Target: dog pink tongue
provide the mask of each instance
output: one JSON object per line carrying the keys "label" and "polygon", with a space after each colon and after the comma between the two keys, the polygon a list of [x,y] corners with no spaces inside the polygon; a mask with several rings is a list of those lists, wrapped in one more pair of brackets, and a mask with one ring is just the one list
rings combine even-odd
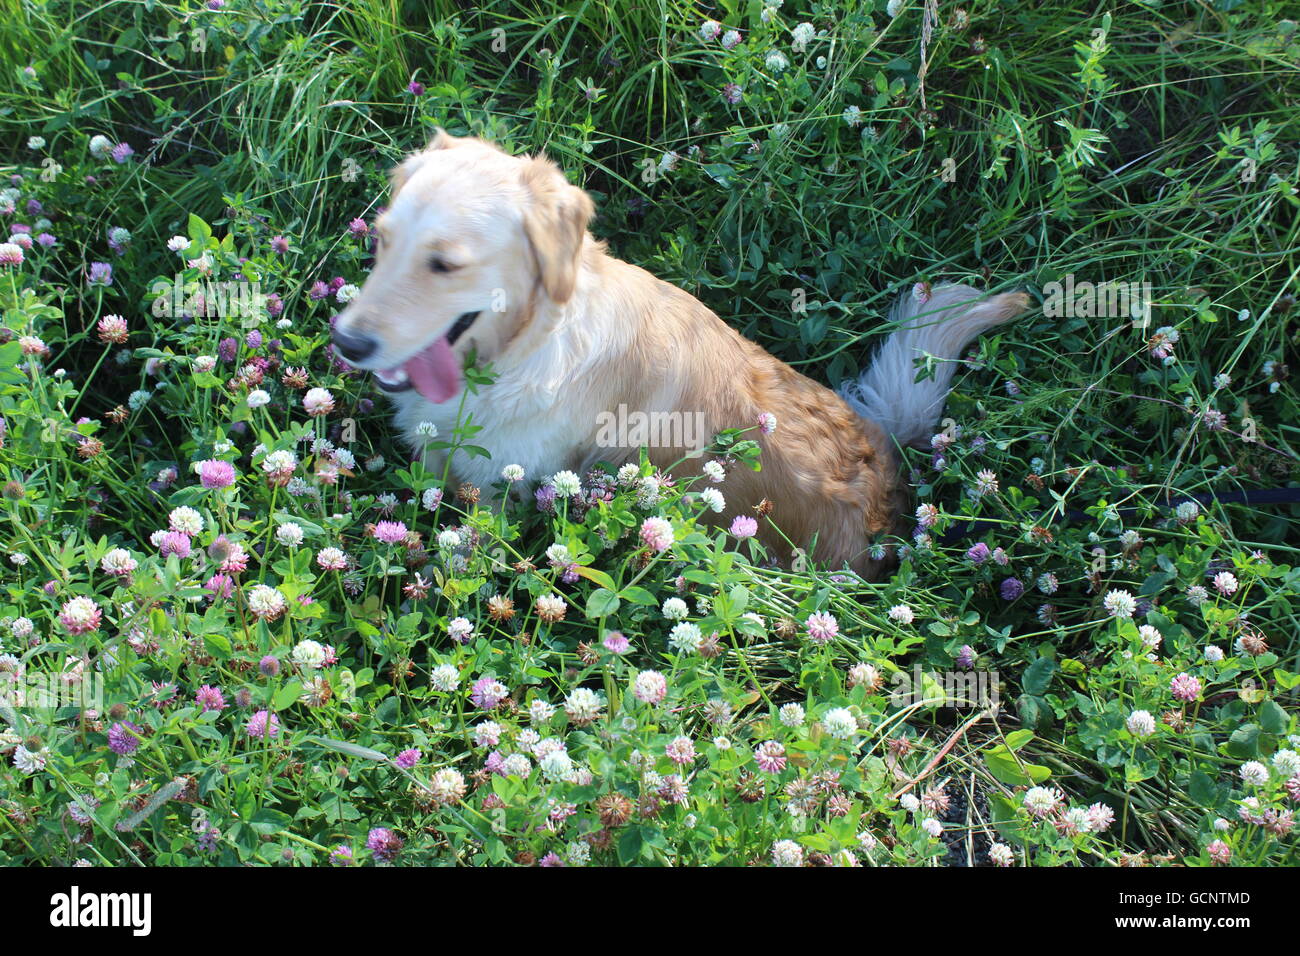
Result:
{"label": "dog pink tongue", "polygon": [[445,402],[460,392],[462,383],[461,364],[445,335],[431,346],[408,361],[403,367],[417,391],[431,402],[438,404]]}

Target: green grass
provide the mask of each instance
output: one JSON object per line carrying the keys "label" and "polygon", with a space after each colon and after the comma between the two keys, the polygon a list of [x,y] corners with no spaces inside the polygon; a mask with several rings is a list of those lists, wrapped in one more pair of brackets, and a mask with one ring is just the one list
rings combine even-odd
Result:
{"label": "green grass", "polygon": [[[786,3],[764,23],[761,4],[397,3],[44,4],[7,1],[0,44],[0,168],[20,178],[6,227],[47,217],[59,243],[0,273],[3,550],[27,558],[3,569],[0,619],[32,621],[30,637],[0,632],[0,649],[30,675],[82,668],[103,677],[98,710],[0,706],[5,789],[0,860],[27,863],[326,863],[336,846],[369,863],[368,832],[388,827],[406,841],[397,863],[573,861],[708,864],[771,860],[779,841],[797,840],[807,860],[877,864],[983,863],[994,840],[1023,864],[1113,865],[1127,858],[1208,866],[1226,847],[1234,863],[1295,864],[1288,789],[1296,740],[1298,506],[1216,503],[1173,517],[1185,498],[1296,485],[1297,197],[1297,29],[1280,2],[1126,3],[1088,13],[1059,2],[939,4],[920,89],[923,4]],[[552,156],[598,203],[594,230],[617,254],[694,293],[738,329],[815,379],[834,385],[869,361],[889,300],[917,282],[955,280],[1046,296],[1058,280],[1150,283],[1152,322],[1033,313],[975,345],[946,410],[960,437],[941,465],[917,451],[906,462],[918,498],[943,514],[890,580],[869,585],[820,568],[772,569],[744,543],[709,531],[681,486],[649,505],[627,486],[598,508],[505,510],[457,498],[454,482],[434,514],[419,499],[447,479],[407,465],[369,384],[329,366],[326,319],[338,305],[310,298],[316,280],[362,281],[368,253],[347,227],[384,204],[387,170],[438,126]],[[288,329],[263,316],[258,331],[337,402],[329,416],[309,419],[275,367],[265,377],[272,404],[250,408],[235,362],[196,372],[193,360],[251,329],[230,318],[156,316],[149,290],[204,250],[221,280],[240,272],[282,298]],[[530,700],[561,704],[580,685],[604,694],[601,719],[560,712],[536,729],[564,743],[579,775],[488,776],[471,728],[484,718],[464,691],[487,675],[505,684],[500,754],[525,752]],[[907,702],[885,693],[915,667],[951,674],[965,646],[1001,684],[999,713]],[[1070,806],[1109,805],[1114,825],[1082,834],[1036,820],[1023,806],[1027,786],[1060,787]],[[682,575],[690,621],[720,636],[717,656],[673,650],[661,608]],[[203,514],[193,558],[163,558],[149,540],[179,505]],[[218,535],[253,552],[231,599],[205,597]],[[264,452],[293,447],[315,495],[292,495],[263,481]],[[336,484],[319,483],[307,436],[345,445],[359,463]],[[655,514],[673,521],[674,548],[647,563],[636,529]],[[198,488],[192,462],[231,460],[241,480],[221,492]],[[72,634],[58,615],[73,597],[92,598],[104,615],[97,628]],[[260,582],[290,598],[287,616],[258,622],[247,599]],[[666,675],[667,704],[637,703],[628,682],[646,668]],[[422,536],[405,548],[377,543],[365,526],[388,515]],[[320,671],[291,658],[302,639],[332,645],[340,658]],[[95,325],[107,313],[127,318],[129,345],[105,346]],[[1111,618],[1102,596],[1124,589],[1143,601],[1134,618]],[[840,632],[824,646],[806,640],[806,618],[828,611]],[[744,33],[733,51],[698,34],[707,17]],[[770,775],[751,756],[765,740],[783,745],[789,763]],[[109,548],[126,548],[138,565],[128,580],[101,570]],[[544,556],[557,541],[582,570],[565,584]],[[114,724],[141,729],[129,761],[108,749]],[[284,728],[274,740],[248,736],[248,719],[273,710]],[[96,134],[135,149],[124,164],[88,152]],[[532,604],[553,591],[568,603],[564,621],[543,621]],[[200,713],[193,696],[202,684],[221,688],[229,707]],[[314,554],[335,545],[353,559],[346,573],[321,569]],[[666,755],[675,737],[690,736],[698,756],[683,770]],[[1150,352],[1162,327],[1178,331],[1172,365]],[[276,526],[292,520],[307,534],[303,545],[276,543]],[[611,628],[633,641],[625,657],[598,649]],[[1174,699],[1171,677],[1198,677],[1196,701]],[[978,539],[1008,559],[974,564],[965,553]],[[790,31],[804,21],[825,32],[796,52]],[[113,263],[111,287],[86,282],[90,262]],[[440,664],[460,672],[456,691],[429,686]],[[896,798],[911,783],[929,805],[913,815]],[[850,667],[866,662],[887,684],[875,694]],[[1134,710],[1155,715],[1151,736],[1125,729]],[[1274,768],[1258,787],[1239,774],[1254,759]],[[50,353],[24,359],[18,336],[39,336]],[[487,613],[494,593],[514,600],[513,619]],[[777,710],[797,701],[808,720],[785,727]],[[941,539],[969,518],[986,522],[973,537]],[[447,637],[456,616],[475,628],[464,646]],[[687,776],[683,803],[672,788],[646,772]],[[847,740],[830,733],[846,709],[859,724]],[[109,228],[131,232],[122,256],[107,247]],[[277,358],[265,345],[240,347],[238,360]],[[972,496],[982,470],[996,475],[997,492]],[[543,832],[553,800],[575,811]],[[176,700],[155,707],[153,684],[176,687]],[[1226,595],[1210,579],[1225,570],[1239,583]],[[435,543],[451,527],[467,541],[457,549]],[[193,242],[182,258],[165,247],[179,233]],[[408,770],[391,759],[409,747],[422,755]],[[1027,592],[1009,601],[999,591],[1010,576]],[[1150,661],[1138,626],[1161,636]],[[941,840],[920,827],[926,815],[943,820]],[[618,822],[617,793],[639,808]],[[460,772],[470,790],[437,790]]]}

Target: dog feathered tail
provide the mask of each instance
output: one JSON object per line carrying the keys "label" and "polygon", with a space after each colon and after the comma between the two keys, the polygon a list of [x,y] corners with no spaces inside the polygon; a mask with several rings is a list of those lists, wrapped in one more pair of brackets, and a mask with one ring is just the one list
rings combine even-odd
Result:
{"label": "dog feathered tail", "polygon": [[[841,385],[840,394],[857,414],[878,424],[902,445],[923,445],[934,432],[955,372],[955,363],[968,343],[984,332],[1025,312],[1030,301],[1024,293],[1007,293],[985,299],[980,291],[964,284],[945,284],[934,287],[927,301],[921,303],[910,291],[899,297],[890,313],[890,323],[897,325],[867,369],[860,376]],[[927,353],[936,357],[932,377],[916,382],[918,370],[913,362]]]}

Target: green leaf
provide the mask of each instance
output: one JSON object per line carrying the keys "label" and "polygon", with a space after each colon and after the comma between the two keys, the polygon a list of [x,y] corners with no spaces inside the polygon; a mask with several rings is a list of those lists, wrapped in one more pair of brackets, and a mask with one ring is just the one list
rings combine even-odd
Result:
{"label": "green leaf", "polygon": [[1058,666],[1054,660],[1041,657],[1025,670],[1022,681],[1022,687],[1027,694],[1039,696],[1046,692],[1056,671]]}
{"label": "green leaf", "polygon": [[1007,734],[1005,740],[1006,746],[1013,751],[1017,751],[1035,737],[1034,731],[1024,729],[1020,729]]}
{"label": "green leaf", "polygon": [[1290,724],[1290,718],[1286,711],[1271,699],[1264,702],[1260,707],[1257,715],[1261,726],[1264,731],[1271,734],[1282,734],[1286,732]]}
{"label": "green leaf", "polygon": [[644,843],[640,826],[632,826],[627,829],[620,838],[617,845],[617,851],[620,863],[627,865],[635,862],[640,856]]}
{"label": "green leaf", "polygon": [[232,646],[227,636],[220,633],[204,633],[202,637],[205,647],[212,656],[220,660],[228,660],[232,653]]}
{"label": "green leaf", "polygon": [[263,808],[258,810],[249,822],[250,826],[259,833],[269,835],[288,829],[292,822],[292,818],[287,814],[277,810],[267,808]]}
{"label": "green leaf", "polygon": [[657,606],[658,602],[653,594],[642,588],[634,586],[630,586],[619,592],[619,597],[623,599],[642,606]]}
{"label": "green leaf", "polygon": [[1245,759],[1258,757],[1258,740],[1260,733],[1259,725],[1252,723],[1246,723],[1237,729],[1231,736],[1226,746],[1227,751],[1233,756]]}
{"label": "green leaf", "polygon": [[613,591],[617,590],[617,587],[610,575],[605,572],[595,568],[582,566],[584,567],[578,567],[576,573],[598,585],[599,587]]}
{"label": "green leaf", "polygon": [[594,619],[611,615],[617,611],[621,603],[619,596],[609,589],[602,587],[592,591],[588,598],[585,611],[587,618]]}
{"label": "green leaf", "polygon": [[307,742],[312,743],[343,754],[377,762],[386,762],[390,759],[381,752],[355,744],[316,736],[307,737]]}
{"label": "green leaf", "polygon": [[196,242],[203,243],[212,238],[212,230],[204,220],[191,212],[188,217],[188,229],[189,237]]}
{"label": "green leaf", "polygon": [[304,688],[301,682],[297,680],[292,680],[280,688],[273,697],[273,708],[277,710],[285,709],[294,703],[303,692]]}
{"label": "green leaf", "polygon": [[998,745],[985,752],[984,761],[990,772],[1000,781],[1010,786],[1032,786],[1043,782],[1051,776],[1051,772],[1047,767],[1026,763],[1021,764],[1010,749],[1002,745]]}
{"label": "green leaf", "polygon": [[1219,789],[1213,778],[1208,774],[1202,771],[1194,771],[1190,778],[1188,794],[1197,805],[1207,808],[1217,805]]}

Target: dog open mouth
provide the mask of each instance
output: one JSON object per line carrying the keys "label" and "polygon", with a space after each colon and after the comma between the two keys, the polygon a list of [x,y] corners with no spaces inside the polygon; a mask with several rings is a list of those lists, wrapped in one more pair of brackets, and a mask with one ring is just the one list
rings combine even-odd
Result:
{"label": "dog open mouth", "polygon": [[400,366],[375,372],[374,376],[380,388],[390,393],[400,392],[413,388],[423,397],[436,404],[441,404],[460,392],[462,385],[461,360],[453,350],[453,346],[478,316],[479,311],[462,314],[444,336]]}

